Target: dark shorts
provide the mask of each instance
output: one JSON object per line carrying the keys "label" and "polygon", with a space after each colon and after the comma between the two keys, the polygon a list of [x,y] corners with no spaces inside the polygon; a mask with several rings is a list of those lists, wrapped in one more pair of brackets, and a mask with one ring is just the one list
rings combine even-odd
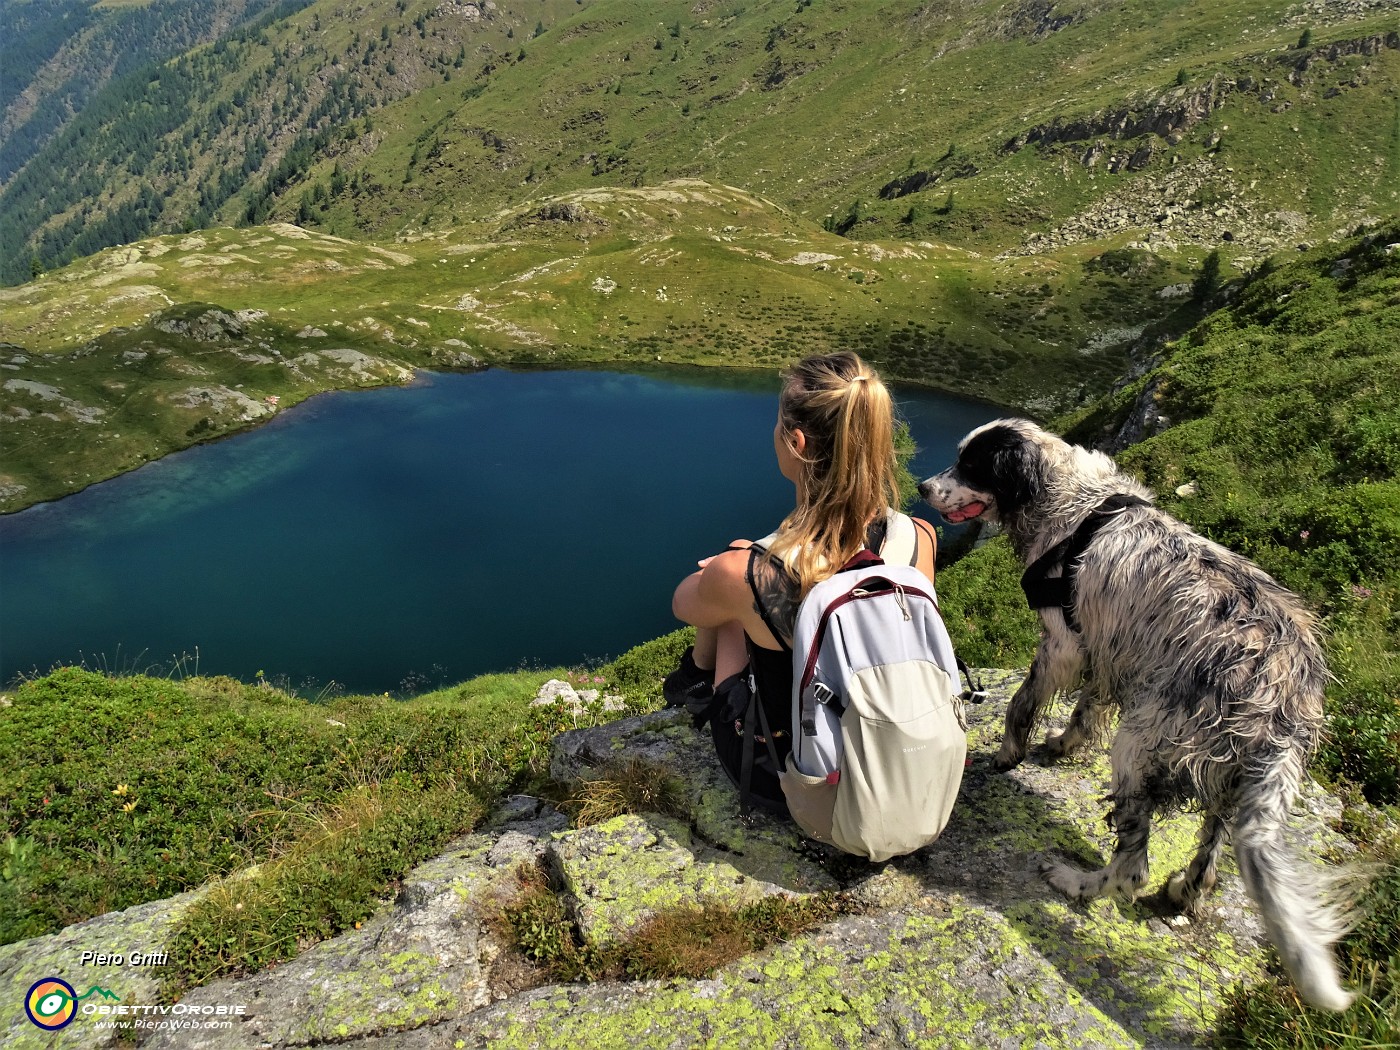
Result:
{"label": "dark shorts", "polygon": [[[715,686],[715,702],[709,724],[715,750],[721,766],[735,786],[739,788],[744,752],[744,722],[751,695],[748,667]],[[750,781],[750,802],[780,816],[788,817],[788,809],[768,747],[763,743],[756,716],[754,726],[753,766]],[[785,761],[791,745],[790,734],[780,731],[775,733],[774,745],[780,762]],[[766,711],[770,726],[775,722],[773,712]]]}

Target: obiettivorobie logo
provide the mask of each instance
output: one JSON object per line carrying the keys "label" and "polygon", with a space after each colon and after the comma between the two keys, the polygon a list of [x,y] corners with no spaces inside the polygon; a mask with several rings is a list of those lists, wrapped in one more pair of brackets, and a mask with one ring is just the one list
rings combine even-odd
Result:
{"label": "obiettivorobie logo", "polygon": [[72,985],[58,977],[47,977],[36,982],[28,991],[25,1001],[26,1014],[32,1023],[45,1030],[58,1030],[72,1022],[76,1017],[78,1003],[94,995],[98,995],[107,1000],[120,1001],[119,996],[107,989],[94,985],[81,995],[77,994]]}

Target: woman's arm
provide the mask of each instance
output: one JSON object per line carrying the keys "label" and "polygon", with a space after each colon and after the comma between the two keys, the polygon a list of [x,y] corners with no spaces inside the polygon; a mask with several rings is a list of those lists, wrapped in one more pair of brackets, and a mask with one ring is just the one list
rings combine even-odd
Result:
{"label": "woman's arm", "polygon": [[684,579],[673,595],[672,609],[677,618],[696,627],[717,627],[731,621],[738,621],[747,626],[750,620],[756,618],[746,576],[749,553],[745,549],[727,551],[706,560],[702,568]]}
{"label": "woman's arm", "polygon": [[750,551],[746,548],[727,551],[706,560],[702,569],[683,580],[673,596],[672,609],[677,618],[698,628],[714,628],[736,622],[746,635],[763,648],[781,649],[782,643],[771,632],[759,611],[747,575]]}
{"label": "woman's arm", "polygon": [[925,520],[915,517],[913,519],[915,529],[919,531],[919,543],[918,558],[916,566],[930,581],[934,582],[937,546],[937,536],[933,526]]}

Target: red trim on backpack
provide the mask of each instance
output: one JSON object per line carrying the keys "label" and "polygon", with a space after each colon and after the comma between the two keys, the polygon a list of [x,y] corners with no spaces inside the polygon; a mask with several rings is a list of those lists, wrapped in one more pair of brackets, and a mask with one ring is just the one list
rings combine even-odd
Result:
{"label": "red trim on backpack", "polygon": [[879,566],[886,564],[876,553],[867,548],[862,548],[853,555],[842,567],[838,572],[843,572]]}
{"label": "red trim on backpack", "polygon": [[[812,679],[829,618],[835,610],[852,601],[864,598],[878,597],[890,593],[896,586],[886,577],[876,576],[867,579],[846,593],[832,600],[824,610],[817,626],[800,681],[797,695],[801,695]],[[941,613],[936,600],[927,592],[915,587],[903,587],[904,593],[924,598],[932,603],[936,612]]]}

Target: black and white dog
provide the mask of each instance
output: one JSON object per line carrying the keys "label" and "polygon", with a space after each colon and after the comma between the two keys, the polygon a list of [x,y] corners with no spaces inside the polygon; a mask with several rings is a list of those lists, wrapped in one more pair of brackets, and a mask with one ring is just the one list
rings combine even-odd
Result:
{"label": "black and white dog", "polygon": [[1106,455],[1074,446],[1024,420],[998,420],[972,431],[960,444],[956,465],[920,484],[921,496],[951,523],[980,519],[999,522],[1028,568],[1023,583],[1041,618],[1042,638],[1028,677],[1011,702],[995,767],[1006,771],[1023,760],[1031,732],[1056,692],[1084,686],[1066,729],[1045,740],[1051,757],[1061,757],[1105,730],[1116,707],[1120,723],[1111,747],[1111,818],[1118,844],[1107,867],[1087,874],[1063,863],[1042,868],[1050,884],[1073,899],[1084,900],[1108,892],[1133,896],[1147,877],[1149,827],[1155,811],[1194,798],[1205,810],[1198,851],[1186,870],[1171,877],[1165,891],[1174,905],[1194,913],[1215,882],[1219,851],[1230,837],[1246,887],[1262,911],[1266,928],[1304,1000],[1321,1009],[1344,1010],[1353,997],[1341,987],[1331,946],[1344,930],[1343,918],[1320,899],[1315,875],[1285,848],[1284,825],[1323,725],[1323,692],[1328,676],[1313,617],[1297,598],[1248,560],[1200,536],[1152,504],[1152,492],[1121,472]]}

